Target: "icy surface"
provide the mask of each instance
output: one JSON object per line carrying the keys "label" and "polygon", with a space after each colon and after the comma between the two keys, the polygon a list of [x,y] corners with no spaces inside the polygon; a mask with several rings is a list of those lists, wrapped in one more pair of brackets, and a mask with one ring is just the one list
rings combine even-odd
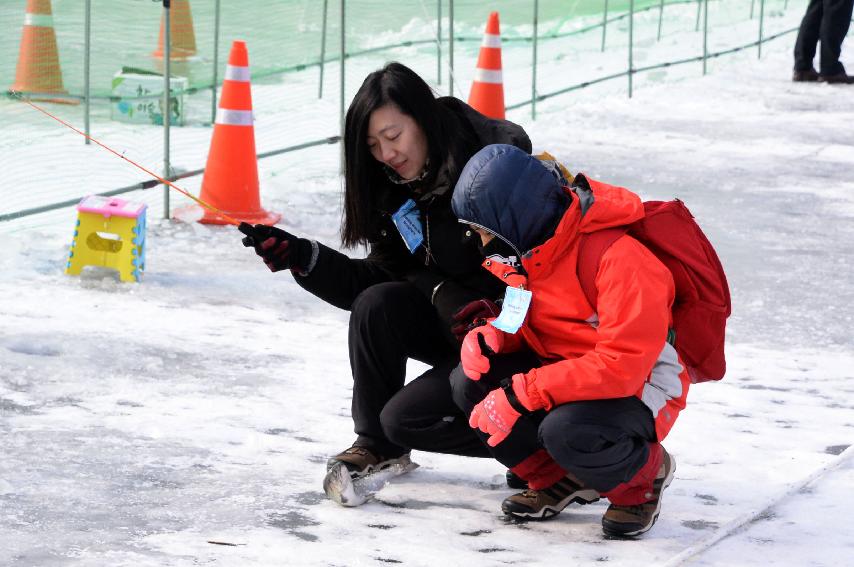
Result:
{"label": "icy surface", "polygon": [[[347,315],[304,293],[286,273],[270,274],[234,229],[160,220],[153,210],[148,231],[148,263],[142,284],[121,284],[109,270],[87,269],[81,277],[63,276],[75,216],[70,209],[34,223],[31,219],[0,224],[0,431],[0,565],[167,566],[204,565],[660,565],[751,513],[756,519],[691,559],[694,565],[844,565],[854,556],[854,534],[847,514],[854,503],[854,469],[844,450],[854,442],[854,353],[851,337],[854,285],[854,87],[790,83],[790,36],[768,45],[760,62],[753,53],[734,56],[707,76],[663,77],[637,88],[630,100],[620,86],[561,97],[539,106],[535,123],[526,109],[509,114],[528,129],[537,150],[547,149],[573,169],[634,189],[649,199],[683,198],[717,247],[729,277],[735,307],[728,329],[728,374],[723,382],[693,387],[687,407],[665,444],[680,463],[655,528],[636,542],[604,540],[599,524],[606,502],[570,508],[553,521],[520,525],[503,521],[498,506],[508,494],[501,466],[492,461],[414,453],[420,468],[393,480],[361,508],[344,508],[326,499],[321,486],[327,457],[347,447],[353,438],[349,410],[351,387],[346,347]],[[287,229],[334,245],[341,214],[337,147],[313,149],[260,162],[264,207],[283,212]],[[64,135],[33,137],[26,151],[58,155],[83,151]],[[840,465],[778,502],[773,499],[826,465]],[[86,182],[52,171],[55,187]],[[253,90],[256,101],[279,85]],[[94,169],[115,157],[89,158]],[[287,136],[287,120],[279,120],[278,136]],[[842,58],[854,70],[848,44]],[[128,167],[118,164],[115,187]],[[8,138],[0,149],[9,156]]]}

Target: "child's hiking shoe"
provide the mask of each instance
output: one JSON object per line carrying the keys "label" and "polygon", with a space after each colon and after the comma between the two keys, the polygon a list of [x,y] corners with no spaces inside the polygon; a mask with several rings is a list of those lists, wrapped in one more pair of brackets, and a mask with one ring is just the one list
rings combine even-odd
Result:
{"label": "child's hiking shoe", "polygon": [[596,490],[584,487],[583,483],[570,474],[549,487],[538,490],[529,489],[506,498],[502,503],[502,511],[513,518],[525,520],[544,520],[555,516],[571,503],[586,504],[598,501],[600,496]]}
{"label": "child's hiking shoe", "polygon": [[652,486],[651,499],[642,504],[622,506],[611,504],[604,515],[602,521],[603,531],[607,536],[620,537],[633,537],[646,532],[653,526],[659,515],[661,507],[661,497],[663,490],[669,486],[673,479],[675,468],[675,460],[663,447],[663,460]]}

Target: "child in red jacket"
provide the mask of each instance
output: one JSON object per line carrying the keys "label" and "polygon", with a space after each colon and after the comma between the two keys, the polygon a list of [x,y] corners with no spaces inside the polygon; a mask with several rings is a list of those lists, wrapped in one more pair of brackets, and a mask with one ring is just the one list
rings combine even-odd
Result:
{"label": "child in red jacket", "polygon": [[612,502],[601,522],[606,535],[622,537],[639,535],[650,529],[659,515],[662,491],[672,480],[676,462],[660,444],[685,404],[690,378],[668,338],[675,287],[670,272],[651,252],[629,235],[620,236],[603,254],[595,281],[598,294],[597,312],[589,305],[576,272],[581,235],[634,222],[644,215],[641,200],[634,193],[578,175],[571,190],[537,159],[508,145],[492,145],[478,152],[467,164],[455,189],[452,204],[455,214],[481,236],[486,268],[509,286],[499,317],[469,332],[462,346],[462,364],[450,375],[455,398],[498,460],[527,482],[530,489],[505,499],[501,507],[506,514],[521,519],[545,519],[556,515],[572,502],[587,504],[604,496]]}

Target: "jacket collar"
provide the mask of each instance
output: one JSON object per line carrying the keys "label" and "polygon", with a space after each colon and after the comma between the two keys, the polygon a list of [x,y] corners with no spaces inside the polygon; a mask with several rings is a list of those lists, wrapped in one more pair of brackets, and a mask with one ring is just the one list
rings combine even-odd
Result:
{"label": "jacket collar", "polygon": [[513,267],[487,258],[482,264],[484,268],[504,282],[507,286],[528,289],[528,278],[524,275],[520,273]]}

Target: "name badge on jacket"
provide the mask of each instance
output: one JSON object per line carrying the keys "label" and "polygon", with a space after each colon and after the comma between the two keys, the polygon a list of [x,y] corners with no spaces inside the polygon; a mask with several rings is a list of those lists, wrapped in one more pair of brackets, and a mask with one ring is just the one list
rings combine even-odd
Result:
{"label": "name badge on jacket", "polygon": [[410,253],[414,253],[424,240],[420,218],[420,213],[413,199],[408,199],[392,216],[392,220],[403,239]]}
{"label": "name badge on jacket", "polygon": [[493,326],[503,331],[514,335],[524,323],[532,298],[532,292],[515,287],[507,287],[500,314],[492,323]]}

